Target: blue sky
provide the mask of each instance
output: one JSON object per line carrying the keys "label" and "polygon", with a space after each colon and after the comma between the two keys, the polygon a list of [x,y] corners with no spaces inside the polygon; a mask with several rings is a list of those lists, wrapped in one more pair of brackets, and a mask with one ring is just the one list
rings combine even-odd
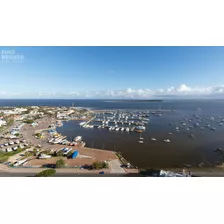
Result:
{"label": "blue sky", "polygon": [[[224,95],[224,47],[0,47],[0,56],[3,58],[0,61],[0,98],[147,98],[161,96],[171,96],[175,95],[200,97],[206,95],[216,95],[220,96]],[[21,55],[25,58],[19,59],[11,58],[5,59],[6,50],[12,50],[12,56]]]}

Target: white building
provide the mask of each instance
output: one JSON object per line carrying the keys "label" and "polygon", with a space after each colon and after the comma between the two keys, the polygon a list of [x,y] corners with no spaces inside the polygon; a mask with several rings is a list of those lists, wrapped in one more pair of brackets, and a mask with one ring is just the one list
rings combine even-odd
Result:
{"label": "white building", "polygon": [[7,124],[7,122],[3,120],[0,120],[0,127]]}
{"label": "white building", "polygon": [[24,112],[28,110],[25,108],[14,108],[16,109],[8,110],[1,110],[0,112],[2,112],[6,115],[11,115],[22,114],[20,113]]}

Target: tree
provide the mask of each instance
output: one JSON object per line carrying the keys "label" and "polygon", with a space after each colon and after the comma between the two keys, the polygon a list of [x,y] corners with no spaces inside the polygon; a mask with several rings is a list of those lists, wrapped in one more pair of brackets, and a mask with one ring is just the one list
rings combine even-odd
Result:
{"label": "tree", "polygon": [[62,159],[60,159],[56,161],[56,168],[61,168],[65,166],[65,161]]}
{"label": "tree", "polygon": [[64,155],[63,151],[60,150],[60,151],[56,153],[57,154],[55,155],[60,157]]}
{"label": "tree", "polygon": [[37,133],[34,135],[38,138],[39,138],[43,135],[41,133]]}
{"label": "tree", "polygon": [[34,156],[36,156],[38,151],[36,150],[38,149],[34,148],[33,151]]}
{"label": "tree", "polygon": [[24,123],[31,124],[34,122],[32,119],[27,119],[29,120],[25,120]]}
{"label": "tree", "polygon": [[71,157],[73,153],[72,151],[69,151],[67,155],[67,157]]}
{"label": "tree", "polygon": [[56,174],[56,170],[54,169],[47,169],[45,170],[44,170],[36,174],[35,177],[50,177],[55,175]]}
{"label": "tree", "polygon": [[105,162],[101,162],[97,161],[92,164],[93,169],[98,169],[109,168],[108,164]]}

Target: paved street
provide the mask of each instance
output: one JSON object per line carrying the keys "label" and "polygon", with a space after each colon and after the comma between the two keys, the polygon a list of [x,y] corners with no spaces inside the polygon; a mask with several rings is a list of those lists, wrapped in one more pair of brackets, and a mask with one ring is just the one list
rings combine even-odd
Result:
{"label": "paved street", "polygon": [[109,162],[109,165],[111,169],[111,173],[121,174],[125,174],[126,173],[124,169],[122,168],[120,163],[118,159],[114,160],[113,160]]}

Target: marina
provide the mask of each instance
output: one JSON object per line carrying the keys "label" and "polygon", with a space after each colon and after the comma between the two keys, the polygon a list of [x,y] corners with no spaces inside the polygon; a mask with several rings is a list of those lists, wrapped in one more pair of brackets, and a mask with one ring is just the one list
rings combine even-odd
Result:
{"label": "marina", "polygon": [[[222,125],[224,116],[221,110],[216,111],[206,109],[198,111],[197,106],[193,107],[185,104],[180,104],[187,108],[193,108],[188,110],[175,108],[175,110],[169,109],[173,104],[173,100],[166,109],[160,111],[151,109],[136,109],[141,106],[137,105],[135,109],[127,109],[99,110],[94,114],[95,118],[88,124],[94,127],[91,128],[80,126],[80,122],[69,121],[62,127],[57,128],[58,132],[64,134],[70,139],[75,135],[83,135],[87,146],[101,149],[112,150],[121,152],[128,161],[138,167],[156,167],[161,168],[180,167],[184,164],[190,164],[197,167],[202,162],[208,166],[221,163],[223,159],[213,150],[223,146],[222,141],[221,134],[224,129]],[[154,103],[154,108],[159,107],[160,103]],[[136,152],[140,153],[136,157]],[[68,129],[73,131],[66,131]]]}
{"label": "marina", "polygon": [[113,112],[107,111],[109,112],[104,112],[96,113],[94,118],[93,118],[86,122],[81,122],[79,125],[84,128],[102,128],[112,131],[122,131],[131,132],[135,131],[137,132],[141,132],[145,131],[145,125],[149,123],[150,122],[149,115],[150,111],[141,111],[143,112],[135,111],[122,111],[118,110]]}

